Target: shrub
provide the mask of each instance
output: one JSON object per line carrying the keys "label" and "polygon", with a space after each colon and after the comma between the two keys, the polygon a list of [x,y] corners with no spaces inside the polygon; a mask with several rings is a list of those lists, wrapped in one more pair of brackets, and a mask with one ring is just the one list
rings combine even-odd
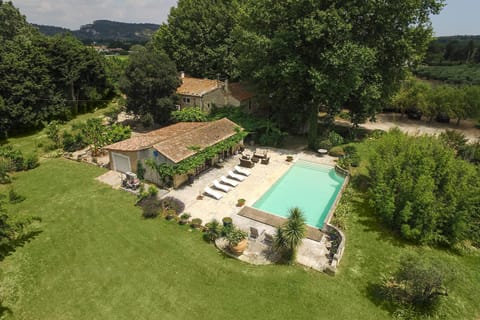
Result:
{"label": "shrub", "polygon": [[171,112],[171,118],[176,122],[204,122],[208,120],[207,118],[207,114],[199,107],[186,107],[186,108],[179,110],[178,110]]}
{"label": "shrub", "polygon": [[480,164],[480,144],[478,141],[477,143],[471,144],[467,144],[459,149],[459,156],[463,159],[472,163],[476,164]]}
{"label": "shrub", "polygon": [[28,170],[33,169],[37,167],[39,163],[38,164],[39,159],[37,154],[36,153],[32,153],[25,158],[24,166],[26,170]]}
{"label": "shrub", "polygon": [[283,145],[284,139],[288,134],[287,133],[282,131],[278,127],[270,125],[263,134],[260,135],[259,140],[260,144],[268,146],[279,147]]}
{"label": "shrub", "polygon": [[332,145],[332,146],[336,146],[340,145],[344,143],[344,138],[339,134],[334,131],[330,131],[328,137],[328,139]]}
{"label": "shrub", "polygon": [[351,116],[349,112],[343,111],[341,111],[338,115],[339,118],[345,120],[351,120]]}
{"label": "shrub", "polygon": [[185,205],[183,202],[176,198],[172,197],[168,196],[170,197],[166,197],[161,200],[161,204],[162,208],[167,209],[165,210],[170,209],[174,210],[177,214],[181,214],[184,210],[185,209]]}
{"label": "shrub", "polygon": [[432,261],[415,254],[408,254],[401,257],[398,269],[389,277],[383,279],[380,292],[381,296],[385,299],[391,302],[413,308],[415,311],[431,311],[438,305],[441,296],[448,296],[446,284],[454,279],[447,271],[448,270],[441,261]]}
{"label": "shrub", "polygon": [[369,191],[369,201],[376,215],[403,237],[408,240],[423,244],[433,244],[451,247],[462,240],[471,240],[476,244],[480,244],[480,235],[478,222],[478,196],[480,192],[480,181],[478,177],[478,167],[456,158],[454,150],[445,147],[444,143],[437,138],[429,136],[410,137],[396,129],[390,132],[382,138],[372,142],[369,157],[368,173],[370,178]]}
{"label": "shrub", "polygon": [[137,161],[137,175],[140,180],[144,180],[144,177],[146,170],[141,161]]}
{"label": "shrub", "polygon": [[87,144],[84,137],[81,133],[82,132],[77,132],[74,134],[70,132],[66,131],[64,131],[62,135],[63,149],[68,152],[73,152],[81,149],[87,146]]}
{"label": "shrub", "polygon": [[387,132],[383,130],[379,129],[377,129],[373,130],[370,134],[369,137],[373,139],[378,139],[385,135]]}
{"label": "shrub", "polygon": [[106,132],[107,138],[107,142],[109,143],[113,143],[124,140],[130,138],[131,134],[131,128],[128,126],[124,126],[115,124],[107,128]]}
{"label": "shrub", "polygon": [[211,242],[215,241],[216,239],[220,237],[221,233],[222,230],[221,225],[218,220],[214,219],[213,220],[206,224],[207,230],[205,234],[207,240]]}
{"label": "shrub", "polygon": [[3,157],[10,160],[11,164],[11,170],[15,171],[19,171],[24,170],[24,166],[25,162],[24,157],[21,151],[13,148],[12,146],[2,146],[4,147],[0,147],[0,157]]}
{"label": "shrub", "polygon": [[12,165],[10,160],[6,158],[0,156],[0,183],[6,183],[10,182],[9,172],[12,170]]}
{"label": "shrub", "polygon": [[13,189],[13,188],[9,190],[8,198],[10,203],[13,204],[19,203],[25,200],[26,198],[23,196],[19,194]]}
{"label": "shrub", "polygon": [[155,218],[159,215],[159,211],[157,210],[144,210],[142,216],[146,219],[151,219]]}
{"label": "shrub", "polygon": [[353,145],[347,145],[343,147],[344,150],[347,155],[352,155],[357,153],[356,147]]}
{"label": "shrub", "polygon": [[359,154],[357,153],[353,153],[355,154],[350,155],[350,165],[353,167],[358,167],[361,161],[361,158]]}
{"label": "shrub", "polygon": [[156,197],[158,193],[158,188],[152,185],[150,185],[148,189],[148,193],[149,197]]}
{"label": "shrub", "polygon": [[331,148],[329,151],[329,155],[333,156],[334,157],[341,157],[345,156],[345,152],[343,148],[339,146],[338,146]]}
{"label": "shrub", "polygon": [[343,157],[339,159],[338,160],[337,164],[342,168],[348,170],[352,164],[351,159],[350,157]]}
{"label": "shrub", "polygon": [[323,139],[325,140],[321,140],[318,142],[318,146],[321,150],[322,149],[328,150],[332,148],[332,143],[327,139]]}
{"label": "shrub", "polygon": [[173,218],[177,216],[177,214],[175,210],[171,209],[167,209],[166,211],[165,209],[163,213],[164,215],[167,220],[171,220]]}
{"label": "shrub", "polygon": [[138,204],[143,208],[143,214],[142,214],[144,218],[149,219],[155,218],[159,215],[160,209],[160,205],[159,201],[152,201],[144,200]]}
{"label": "shrub", "polygon": [[55,121],[52,121],[46,125],[46,132],[47,136],[53,143],[53,148],[55,149],[60,147],[61,145],[60,125],[59,121],[53,120]]}

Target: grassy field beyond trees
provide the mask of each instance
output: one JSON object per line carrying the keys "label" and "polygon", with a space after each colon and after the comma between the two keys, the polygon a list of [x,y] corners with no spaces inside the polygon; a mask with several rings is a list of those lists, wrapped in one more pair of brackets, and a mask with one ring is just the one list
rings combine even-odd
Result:
{"label": "grassy field beyond trees", "polygon": [[[389,319],[392,315],[375,297],[370,288],[380,280],[381,274],[390,273],[400,255],[413,250],[422,255],[440,257],[458,276],[439,312],[445,319],[473,319],[479,316],[478,299],[474,293],[480,291],[479,256],[460,256],[441,250],[411,246],[397,239],[379,225],[366,207],[364,197],[357,193],[344,201],[349,207],[346,253],[338,276],[334,277],[297,267],[281,266],[255,267],[223,256],[201,239],[201,234],[162,219],[143,220],[139,209],[134,206],[134,197],[122,191],[115,191],[93,179],[105,170],[84,164],[58,159],[45,161],[36,169],[15,175],[13,184],[16,191],[28,198],[22,203],[6,207],[17,215],[32,214],[42,217],[41,234],[1,262],[1,289],[4,307],[10,308],[6,318],[19,319],[147,319],[151,318],[174,319],[218,319],[222,318],[235,319],[253,318],[274,319],[286,318],[299,319]],[[0,191],[5,193],[6,187],[0,185]]]}

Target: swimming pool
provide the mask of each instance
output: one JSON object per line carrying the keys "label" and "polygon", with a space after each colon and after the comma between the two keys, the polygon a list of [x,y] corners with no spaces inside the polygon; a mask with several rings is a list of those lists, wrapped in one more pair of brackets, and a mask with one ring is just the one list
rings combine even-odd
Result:
{"label": "swimming pool", "polygon": [[344,177],[338,175],[333,167],[327,166],[305,161],[297,161],[262,197],[253,204],[253,207],[282,217],[288,217],[288,210],[293,207],[298,207],[304,212],[307,224],[315,227],[322,228],[325,220],[341,189],[344,182]]}

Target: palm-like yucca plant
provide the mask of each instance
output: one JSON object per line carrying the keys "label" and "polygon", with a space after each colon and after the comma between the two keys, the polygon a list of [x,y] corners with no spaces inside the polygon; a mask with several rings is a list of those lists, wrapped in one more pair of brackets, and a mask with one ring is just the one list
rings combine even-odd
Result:
{"label": "palm-like yucca plant", "polygon": [[214,219],[205,225],[208,228],[206,234],[205,234],[208,240],[208,241],[212,242],[214,241],[220,236],[221,232],[221,225],[218,220]]}
{"label": "palm-like yucca plant", "polygon": [[275,239],[275,244],[276,248],[282,250],[286,254],[285,258],[290,262],[294,262],[295,260],[297,249],[301,243],[306,234],[307,228],[303,212],[300,208],[294,207],[289,210],[289,216],[287,221],[282,227],[278,229]]}

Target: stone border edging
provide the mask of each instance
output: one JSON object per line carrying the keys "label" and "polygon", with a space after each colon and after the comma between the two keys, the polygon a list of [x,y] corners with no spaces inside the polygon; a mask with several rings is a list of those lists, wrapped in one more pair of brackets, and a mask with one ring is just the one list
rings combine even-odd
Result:
{"label": "stone border edging", "polygon": [[335,275],[338,271],[338,269],[337,268],[340,262],[344,252],[345,246],[346,238],[344,234],[340,229],[335,226],[330,224],[326,224],[326,229],[327,229],[329,233],[333,233],[337,235],[340,240],[336,251],[334,255],[330,265],[326,267],[324,271],[329,274]]}

